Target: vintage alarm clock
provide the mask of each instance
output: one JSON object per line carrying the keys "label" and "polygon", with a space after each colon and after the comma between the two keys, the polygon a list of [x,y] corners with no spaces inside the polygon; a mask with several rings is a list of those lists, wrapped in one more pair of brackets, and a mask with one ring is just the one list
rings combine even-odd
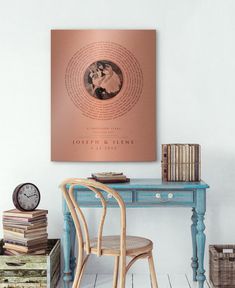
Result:
{"label": "vintage alarm clock", "polygon": [[24,183],[19,185],[14,189],[13,196],[13,202],[16,208],[22,211],[32,211],[36,209],[39,204],[40,200],[40,194],[39,190],[36,185],[35,185],[31,183]]}

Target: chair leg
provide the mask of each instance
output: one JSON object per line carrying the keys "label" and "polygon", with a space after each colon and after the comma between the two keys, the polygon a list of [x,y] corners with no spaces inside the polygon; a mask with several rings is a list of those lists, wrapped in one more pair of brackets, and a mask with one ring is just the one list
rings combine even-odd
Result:
{"label": "chair leg", "polygon": [[113,288],[117,288],[118,280],[119,264],[119,256],[115,256],[114,270],[113,277]]}
{"label": "chair leg", "polygon": [[73,284],[72,288],[79,288],[81,284],[82,277],[85,270],[85,267],[87,263],[89,256],[90,255],[87,255],[83,262],[83,263],[82,267],[78,273],[79,276],[75,278],[77,278],[76,281],[73,282]]}
{"label": "chair leg", "polygon": [[78,288],[79,287],[78,284],[80,277],[81,279],[82,267],[80,270],[77,266],[76,269],[76,271],[74,279],[72,286],[72,288]]}
{"label": "chair leg", "polygon": [[119,276],[119,288],[125,288],[126,278],[126,260],[124,257],[120,259]]}
{"label": "chair leg", "polygon": [[152,251],[150,255],[148,258],[150,272],[151,280],[152,288],[158,288],[157,279],[155,270],[153,257],[152,255]]}

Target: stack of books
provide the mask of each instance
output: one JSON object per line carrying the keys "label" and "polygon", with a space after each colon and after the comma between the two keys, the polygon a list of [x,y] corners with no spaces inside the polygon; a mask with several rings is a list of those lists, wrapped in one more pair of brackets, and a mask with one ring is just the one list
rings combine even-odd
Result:
{"label": "stack of books", "polygon": [[201,149],[199,144],[162,144],[162,181],[187,181],[189,182],[200,181],[201,173]]}
{"label": "stack of books", "polygon": [[94,173],[91,175],[91,179],[93,179],[99,182],[104,183],[122,183],[129,182],[130,180],[130,179],[126,177],[123,173],[113,172],[102,172],[98,173]]}
{"label": "stack of books", "polygon": [[42,255],[46,253],[48,239],[47,228],[47,210],[36,210],[28,212],[28,211],[23,212],[16,209],[5,211],[3,213],[3,221],[4,247],[4,254],[9,255],[32,254],[38,255]]}

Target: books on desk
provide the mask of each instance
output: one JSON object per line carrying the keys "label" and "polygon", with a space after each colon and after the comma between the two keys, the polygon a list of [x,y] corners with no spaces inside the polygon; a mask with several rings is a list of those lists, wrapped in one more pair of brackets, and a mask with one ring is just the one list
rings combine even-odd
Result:
{"label": "books on desk", "polygon": [[3,213],[3,224],[4,244],[3,248],[5,249],[4,254],[8,255],[12,255],[29,254],[41,255],[46,253],[48,239],[47,228],[47,215],[48,211],[39,209],[32,211],[27,211],[23,212],[16,209],[5,211]]}
{"label": "books on desk", "polygon": [[104,183],[125,183],[130,181],[130,179],[126,177],[123,173],[113,172],[101,172],[99,173],[94,173],[91,175],[91,179],[93,179],[99,182]]}
{"label": "books on desk", "polygon": [[182,181],[189,182],[200,181],[201,173],[201,149],[199,144],[162,144],[162,181]]}

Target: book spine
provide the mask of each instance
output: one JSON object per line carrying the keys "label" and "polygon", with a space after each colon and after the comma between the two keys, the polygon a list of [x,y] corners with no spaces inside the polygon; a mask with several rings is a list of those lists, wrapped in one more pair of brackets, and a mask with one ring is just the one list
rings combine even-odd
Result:
{"label": "book spine", "polygon": [[186,181],[186,164],[185,166],[186,158],[186,145],[182,145],[182,163],[181,161],[182,165],[181,163],[182,169],[181,167],[182,171],[182,181]]}
{"label": "book spine", "polygon": [[189,145],[189,163],[188,167],[189,165],[188,169],[189,177],[188,181],[192,181],[192,168],[191,170],[192,162],[192,147],[193,146]]}
{"label": "book spine", "polygon": [[187,143],[185,146],[185,157],[184,166],[185,174],[184,181],[189,181],[189,146]]}
{"label": "book spine", "polygon": [[179,181],[179,148],[178,144],[175,144],[175,181]]}
{"label": "book spine", "polygon": [[201,147],[199,144],[199,158],[198,173],[198,179],[199,177],[198,181],[202,180],[201,179]]}
{"label": "book spine", "polygon": [[175,145],[173,144],[171,144],[171,181],[175,181]]}
{"label": "book spine", "polygon": [[199,145],[195,145],[195,160],[194,169],[195,181],[198,181],[198,175],[199,159]]}
{"label": "book spine", "polygon": [[167,155],[168,157],[168,152],[167,148],[168,150],[167,144],[163,144],[162,147],[162,179],[163,181],[167,181],[168,179],[168,158]]}
{"label": "book spine", "polygon": [[182,181],[182,155],[183,157],[182,152],[182,147],[183,147],[181,143],[179,146],[179,181]]}
{"label": "book spine", "polygon": [[191,145],[192,147],[192,164],[191,168],[192,172],[192,181],[195,181],[195,145]]}
{"label": "book spine", "polygon": [[21,212],[23,213],[16,211],[18,212],[11,211],[13,212],[8,211],[4,211],[3,213],[3,217],[10,218],[16,218],[22,220],[20,221],[24,221],[24,219],[28,219],[28,221],[31,221],[33,219],[43,217],[47,217],[47,209],[46,212],[41,212],[41,211],[37,213],[28,214],[24,214],[24,212]]}
{"label": "book spine", "polygon": [[180,145],[180,181],[184,181],[183,178],[183,165],[184,167],[183,160],[184,146],[185,145]]}
{"label": "book spine", "polygon": [[17,250],[15,251],[23,252],[27,253],[28,251],[27,247],[19,245],[17,245],[10,243],[4,243],[3,248],[8,249]]}
{"label": "book spine", "polygon": [[168,181],[169,181],[173,180],[171,178],[171,146],[169,143],[167,146],[167,159],[168,163],[167,167],[168,171],[168,177],[167,175]]}

